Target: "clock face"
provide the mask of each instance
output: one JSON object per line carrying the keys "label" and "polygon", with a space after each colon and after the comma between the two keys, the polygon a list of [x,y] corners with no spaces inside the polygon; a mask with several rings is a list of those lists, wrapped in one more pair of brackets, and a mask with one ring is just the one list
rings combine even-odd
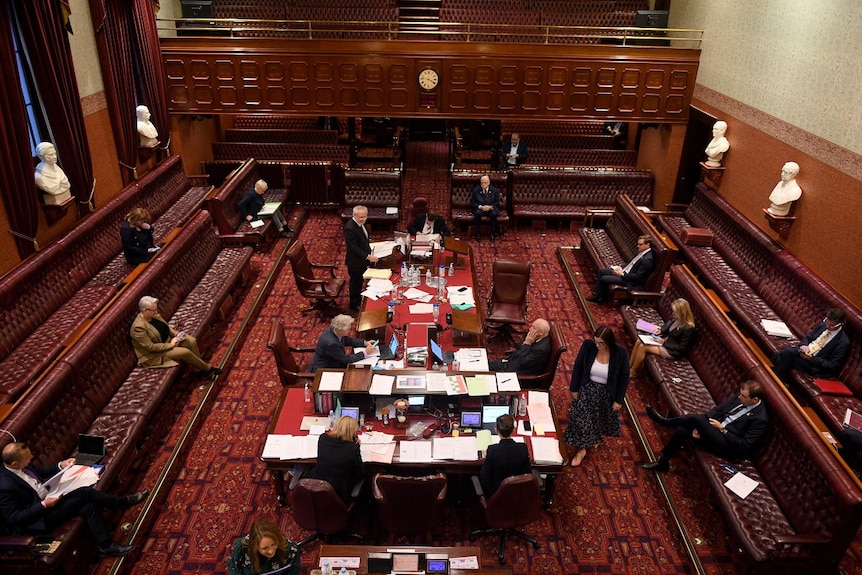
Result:
{"label": "clock face", "polygon": [[420,87],[426,90],[433,90],[439,84],[439,75],[433,68],[426,68],[419,73],[418,80]]}

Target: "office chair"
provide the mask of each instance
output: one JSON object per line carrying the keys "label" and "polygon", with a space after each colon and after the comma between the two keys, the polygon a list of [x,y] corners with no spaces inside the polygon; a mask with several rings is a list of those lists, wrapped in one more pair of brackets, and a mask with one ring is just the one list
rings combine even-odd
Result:
{"label": "office chair", "polygon": [[488,328],[497,331],[491,338],[502,336],[514,343],[512,325],[526,325],[527,295],[531,271],[531,263],[505,259],[496,259],[493,265],[493,281],[492,294],[488,301],[488,312],[485,320]]}
{"label": "office chair", "polygon": [[547,365],[541,373],[533,375],[518,375],[521,387],[527,389],[534,389],[549,390],[553,382],[555,376],[559,361],[563,352],[567,351],[567,346],[561,329],[558,324],[553,324],[548,337],[550,338],[550,352]]}
{"label": "office chair", "polygon": [[340,498],[330,483],[323,480],[306,478],[298,481],[292,492],[292,498],[293,518],[300,527],[315,533],[297,544],[302,547],[320,538],[328,540],[329,536],[335,534],[343,534],[361,541],[365,538],[358,534],[345,531],[348,526],[350,514],[354,506],[353,500],[348,505]]}
{"label": "office chair", "polygon": [[496,492],[489,498],[484,495],[479,478],[473,475],[474,488],[485,511],[486,522],[490,527],[471,531],[469,537],[471,542],[476,536],[499,533],[500,537],[499,554],[498,558],[501,565],[505,563],[504,549],[507,535],[514,535],[532,544],[534,549],[538,549],[538,541],[518,529],[535,521],[541,516],[542,503],[538,479],[531,473],[508,477],[500,485]]}
{"label": "office chair", "polygon": [[268,344],[267,348],[271,350],[274,356],[279,376],[283,387],[295,385],[301,385],[307,382],[312,383],[315,374],[308,372],[308,365],[299,366],[292,353],[309,353],[314,352],[316,348],[293,348],[287,343],[282,323],[278,318],[272,318]]}
{"label": "office chair", "polygon": [[[290,247],[287,253],[294,275],[298,289],[301,295],[309,299],[313,305],[309,308],[302,311],[302,316],[316,310],[321,313],[320,320],[324,322],[325,312],[333,313],[339,311],[335,307],[335,301],[340,295],[344,288],[346,283],[344,279],[335,277],[335,264],[314,264],[309,261],[304,245],[301,241],[295,241]],[[315,279],[313,268],[328,270],[331,278]]]}
{"label": "office chair", "polygon": [[406,477],[377,473],[372,479],[372,492],[377,505],[379,520],[391,534],[422,534],[430,531],[437,525],[447,490],[447,479],[445,474],[439,473],[432,475],[417,477]]}

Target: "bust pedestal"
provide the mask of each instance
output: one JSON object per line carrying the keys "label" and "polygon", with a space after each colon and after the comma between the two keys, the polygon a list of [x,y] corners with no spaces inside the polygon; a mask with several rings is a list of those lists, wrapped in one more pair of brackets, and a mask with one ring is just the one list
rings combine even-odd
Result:
{"label": "bust pedestal", "polygon": [[789,233],[791,227],[795,221],[797,217],[788,215],[786,216],[780,216],[772,214],[768,209],[764,208],[763,211],[768,222],[769,222],[770,228],[777,232],[781,236],[786,237]]}
{"label": "bust pedestal", "polygon": [[725,168],[720,166],[711,166],[706,162],[700,162],[701,170],[701,181],[714,191],[717,191],[721,184]]}

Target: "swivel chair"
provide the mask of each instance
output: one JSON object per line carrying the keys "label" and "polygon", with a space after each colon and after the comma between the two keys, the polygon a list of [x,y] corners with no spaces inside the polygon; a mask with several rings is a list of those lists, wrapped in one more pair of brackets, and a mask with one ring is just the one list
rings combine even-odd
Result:
{"label": "swivel chair", "polygon": [[500,534],[500,539],[498,559],[501,565],[505,563],[505,544],[507,535],[514,535],[532,544],[534,549],[538,549],[538,541],[518,529],[535,521],[541,516],[542,503],[538,479],[531,473],[508,477],[500,485],[496,492],[488,499],[484,494],[478,477],[473,476],[473,484],[485,513],[486,522],[490,527],[471,531],[469,537],[471,541],[477,536],[489,534]]}
{"label": "swivel chair", "polygon": [[419,477],[404,477],[378,473],[372,479],[372,492],[376,502],[380,521],[390,533],[407,534],[413,535],[426,533],[433,529],[438,523],[442,506],[447,493],[447,477],[441,473]]}
{"label": "swivel chair", "polygon": [[531,263],[505,259],[496,259],[493,265],[493,281],[492,294],[488,301],[488,311],[485,321],[489,328],[498,332],[490,338],[502,336],[514,343],[512,325],[526,325],[527,295],[531,272]]}
{"label": "swivel chair", "polygon": [[310,536],[297,544],[301,547],[321,538],[327,541],[330,535],[341,534],[360,540],[364,539],[361,535],[345,531],[348,526],[350,514],[354,506],[353,500],[348,505],[340,498],[330,483],[323,480],[306,478],[298,481],[292,492],[293,518],[301,528],[315,532]]}
{"label": "swivel chair", "polygon": [[[302,311],[302,316],[317,310],[321,313],[320,318],[323,322],[326,312],[333,313],[338,311],[335,305],[335,301],[340,295],[346,284],[344,279],[335,277],[335,264],[314,264],[309,261],[304,245],[301,241],[295,241],[288,250],[287,255],[291,265],[298,289],[301,295],[309,299],[313,303],[311,307]],[[328,270],[331,277],[322,279],[315,279],[313,268]]]}
{"label": "swivel chair", "polygon": [[553,382],[561,355],[568,349],[561,329],[558,324],[552,324],[549,335],[550,341],[550,353],[548,358],[548,362],[541,373],[533,375],[518,375],[521,387],[525,389],[534,389],[549,390]]}
{"label": "swivel chair", "polygon": [[308,365],[299,366],[292,353],[309,353],[314,352],[315,348],[297,348],[289,346],[286,340],[282,322],[277,318],[272,318],[269,339],[267,346],[273,353],[279,377],[283,387],[298,385],[313,381],[315,375],[308,371]]}

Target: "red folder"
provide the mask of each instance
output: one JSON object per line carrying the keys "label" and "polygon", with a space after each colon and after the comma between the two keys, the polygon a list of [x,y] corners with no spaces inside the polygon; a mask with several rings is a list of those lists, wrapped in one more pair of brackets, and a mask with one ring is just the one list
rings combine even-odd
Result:
{"label": "red folder", "polygon": [[820,390],[824,394],[844,396],[853,396],[853,393],[843,382],[835,380],[830,380],[818,378],[814,378],[814,383]]}

